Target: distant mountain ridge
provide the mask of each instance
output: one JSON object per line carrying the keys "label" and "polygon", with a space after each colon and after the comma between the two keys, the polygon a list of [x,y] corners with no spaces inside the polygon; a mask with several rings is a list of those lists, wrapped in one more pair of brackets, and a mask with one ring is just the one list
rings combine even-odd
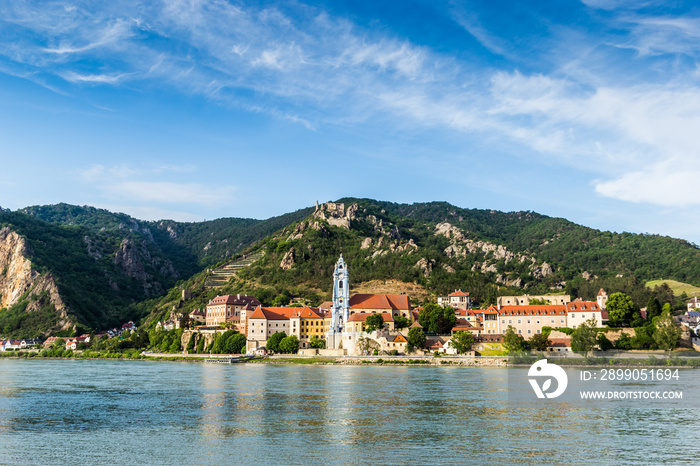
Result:
{"label": "distant mountain ridge", "polygon": [[[53,277],[64,308],[64,324],[58,325],[60,316],[52,323],[24,325],[26,317],[17,306],[30,299],[29,294],[15,303],[5,299],[6,309],[0,311],[0,333],[15,335],[32,331],[42,333],[65,327],[65,322],[97,329],[109,327],[129,319],[138,319],[153,311],[159,316],[167,315],[174,305],[184,309],[205,303],[208,294],[222,292],[249,292],[268,303],[277,298],[305,297],[315,301],[328,297],[333,266],[341,252],[346,259],[355,284],[390,280],[424,289],[433,296],[460,288],[471,293],[478,302],[492,302],[497,295],[527,292],[533,294],[562,289],[576,296],[588,297],[600,284],[641,293],[644,281],[661,277],[700,285],[700,248],[685,241],[661,236],[603,232],[532,212],[503,212],[479,209],[463,209],[444,202],[401,204],[365,199],[347,198],[264,220],[228,218],[204,222],[185,223],[168,220],[150,222],[92,207],[63,204],[30,207],[14,212],[0,209],[0,226],[26,240],[27,258],[38,275]],[[206,290],[203,285],[207,269],[234,259],[243,252],[260,254],[261,258],[220,289]],[[194,293],[191,303],[180,303],[180,288],[191,288]]]}
{"label": "distant mountain ridge", "polygon": [[[208,222],[188,223],[170,221],[150,222],[138,220],[126,215],[92,207],[59,204],[47,206],[33,206],[15,212],[0,210],[0,228],[20,236],[28,247],[26,257],[38,275],[54,277],[65,315],[64,320],[74,326],[104,329],[141,316],[137,304],[162,295],[179,281],[240,252],[246,247],[306,213],[292,213],[266,220],[240,219],[221,219]],[[13,299],[3,299],[5,307],[0,309],[0,334],[11,336],[46,333],[57,329],[57,319],[33,322],[30,326],[23,310],[28,297],[8,289],[0,290],[0,297],[13,295]]]}

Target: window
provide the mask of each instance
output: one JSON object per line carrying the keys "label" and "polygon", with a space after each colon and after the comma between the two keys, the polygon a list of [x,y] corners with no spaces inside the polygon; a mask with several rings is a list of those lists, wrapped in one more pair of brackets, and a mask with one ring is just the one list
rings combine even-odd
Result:
{"label": "window", "polygon": [[531,334],[531,330],[528,330],[528,334]]}
{"label": "window", "polygon": [[518,319],[518,324],[521,324],[521,319]]}

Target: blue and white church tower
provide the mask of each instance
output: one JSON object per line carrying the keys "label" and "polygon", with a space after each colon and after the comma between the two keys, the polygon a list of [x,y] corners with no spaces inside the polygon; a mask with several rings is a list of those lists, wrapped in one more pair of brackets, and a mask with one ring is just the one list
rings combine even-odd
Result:
{"label": "blue and white church tower", "polygon": [[349,275],[342,253],[336,264],[333,276],[333,302],[331,310],[332,314],[332,320],[331,327],[328,333],[328,342],[332,348],[337,348],[342,338],[342,334],[345,328],[345,325],[349,317]]}

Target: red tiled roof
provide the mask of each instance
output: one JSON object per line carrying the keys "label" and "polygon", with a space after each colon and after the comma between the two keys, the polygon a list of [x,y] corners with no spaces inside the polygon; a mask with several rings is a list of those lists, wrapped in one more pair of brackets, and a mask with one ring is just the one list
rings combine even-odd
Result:
{"label": "red tiled roof", "polygon": [[499,315],[514,316],[520,315],[525,316],[552,315],[567,315],[566,305],[520,305],[518,306],[503,306],[498,312]]}
{"label": "red tiled roof", "polygon": [[355,309],[380,309],[401,310],[410,311],[411,309],[409,296],[405,295],[375,294],[358,294],[351,297],[349,303],[350,308]]}
{"label": "red tiled roof", "polygon": [[[373,315],[372,313],[356,313],[349,316],[348,322],[365,322],[368,316]],[[393,322],[393,317],[391,313],[381,313],[384,322]]]}
{"label": "red tiled roof", "polygon": [[466,293],[464,292],[460,290],[462,289],[458,290],[457,290],[453,293],[448,295],[448,297],[457,296],[469,296],[469,293]]}
{"label": "red tiled roof", "polygon": [[568,312],[600,311],[600,310],[596,302],[591,302],[575,301],[567,304],[566,305]]}
{"label": "red tiled roof", "polygon": [[290,318],[284,315],[277,312],[276,311],[280,309],[286,309],[284,308],[265,308],[258,306],[249,319],[256,319],[279,320],[287,320]]}
{"label": "red tiled roof", "polygon": [[243,295],[225,295],[221,296],[217,296],[211,300],[210,305],[219,305],[223,304],[230,305],[236,305],[243,306],[247,304],[250,304],[254,306],[258,306],[262,304],[254,297]]}
{"label": "red tiled roof", "polygon": [[410,326],[409,328],[423,328],[421,324],[420,324],[418,320],[415,320]]}
{"label": "red tiled roof", "polygon": [[571,339],[569,338],[549,338],[549,339],[551,343],[550,347],[570,347],[571,345]]}
{"label": "red tiled roof", "polygon": [[297,309],[298,312],[295,313],[294,316],[298,316],[302,318],[323,318],[323,317],[319,312],[317,309],[311,308],[307,306],[303,308],[291,308],[293,309]]}
{"label": "red tiled roof", "polygon": [[250,319],[258,319],[279,320],[287,320],[292,317],[313,318],[323,318],[322,314],[319,314],[318,310],[307,306],[302,308],[303,307],[266,307],[258,306],[249,318]]}
{"label": "red tiled roof", "polygon": [[490,305],[487,309],[483,311],[483,314],[498,314],[498,311],[496,307],[492,305]]}

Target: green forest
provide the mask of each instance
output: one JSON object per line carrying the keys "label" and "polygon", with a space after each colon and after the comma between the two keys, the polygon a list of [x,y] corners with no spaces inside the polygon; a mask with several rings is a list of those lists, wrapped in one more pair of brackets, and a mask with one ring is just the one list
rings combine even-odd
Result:
{"label": "green forest", "polygon": [[[401,204],[364,199],[339,199],[347,207],[357,202],[358,208],[348,230],[312,216],[313,207],[265,220],[231,218],[188,223],[170,221],[146,222],[121,214],[91,207],[63,204],[29,207],[18,212],[0,211],[0,227],[8,226],[26,239],[32,249],[31,262],[36,271],[53,275],[71,318],[81,328],[104,329],[128,320],[152,323],[167,318],[175,306],[179,313],[203,307],[217,294],[251,294],[267,305],[286,305],[294,298],[316,305],[330,297],[333,268],[341,252],[349,266],[352,283],[389,279],[424,286],[431,300],[457,289],[467,290],[479,305],[491,304],[501,295],[561,292],[592,300],[600,288],[629,295],[640,308],[652,297],[679,306],[681,297],[674,296],[668,287],[646,288],[644,282],[662,277],[700,286],[700,248],[686,241],[655,235],[603,232],[532,212],[502,212],[479,209],[463,209],[444,202]],[[0,332],[8,336],[51,333],[55,320],[55,309],[43,304],[35,317],[22,315],[23,301],[0,311]],[[452,239],[434,233],[437,223],[449,222],[468,239],[506,248],[522,260],[496,259],[493,252],[478,249],[460,256],[445,253]],[[204,289],[203,282],[210,270],[246,253],[264,252],[264,256],[220,289]],[[139,279],[128,275],[114,259],[127,242],[142,273]],[[546,262],[553,271],[544,277],[533,270]],[[192,292],[192,299],[180,301],[183,288]],[[285,257],[293,263],[289,268],[279,267]]]}

